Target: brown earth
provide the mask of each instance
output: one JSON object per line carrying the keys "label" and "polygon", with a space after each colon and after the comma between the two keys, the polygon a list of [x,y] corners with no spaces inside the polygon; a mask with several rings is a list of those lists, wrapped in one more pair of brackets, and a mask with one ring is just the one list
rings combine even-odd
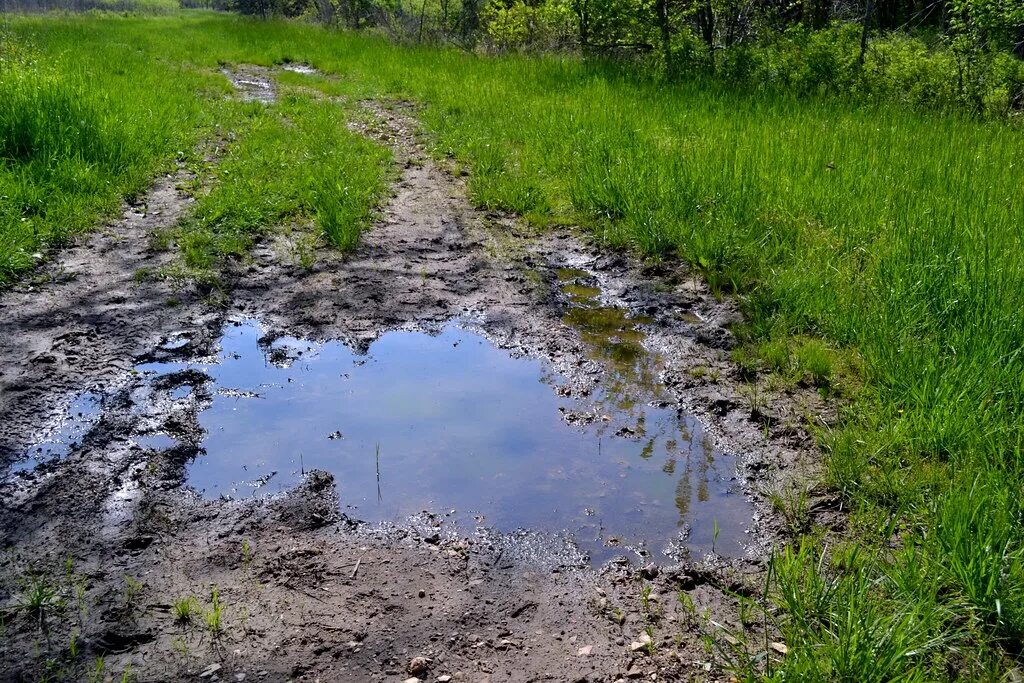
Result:
{"label": "brown earth", "polygon": [[[764,489],[813,476],[815,452],[802,423],[806,415],[828,416],[815,392],[764,393],[753,406],[728,356],[736,307],[715,297],[680,264],[647,264],[596,247],[571,230],[539,234],[508,216],[477,211],[468,203],[464,182],[428,157],[417,140],[410,106],[366,103],[376,121],[363,129],[392,148],[401,175],[380,219],[352,256],[319,250],[312,266],[294,259],[301,228],[281,228],[228,274],[228,303],[214,306],[189,288],[178,291],[167,281],[135,277],[140,269],[167,266],[174,256],[151,248],[153,232],[171,226],[189,209],[184,170],[158,181],[143,203],[62,253],[34,279],[0,296],[0,465],[17,460],[47,422],[57,419],[70,392],[90,388],[105,396],[101,417],[79,446],[58,462],[9,476],[0,483],[0,603],[6,607],[0,638],[0,680],[85,679],[102,656],[101,680],[127,680],[372,681],[436,680],[505,681],[726,680],[724,650],[765,648],[765,625],[741,622],[740,600],[759,596],[766,553],[785,526],[765,502]],[[338,340],[363,348],[386,331],[401,328],[434,329],[454,317],[507,349],[548,360],[577,387],[593,386],[604,373],[574,329],[561,320],[567,305],[555,273],[565,265],[584,270],[599,283],[606,301],[649,316],[646,343],[666,360],[662,380],[678,408],[701,418],[722,448],[740,455],[739,488],[757,504],[747,559],[683,558],[678,566],[658,568],[633,555],[594,569],[565,538],[530,532],[511,534],[454,528],[438,510],[397,525],[366,525],[342,515],[331,475],[317,471],[284,496],[256,500],[204,500],[183,485],[185,466],[199,450],[202,391],[185,401],[169,401],[165,386],[149,386],[130,371],[140,361],[209,355],[222,324],[233,317],[256,316],[274,334]],[[163,451],[138,446],[136,436],[158,430],[176,435],[181,445]],[[31,586],[55,590],[40,610],[27,608]],[[195,596],[189,618],[175,619],[174,601]],[[723,649],[708,653],[707,634]],[[173,381],[192,384],[186,373]]]}

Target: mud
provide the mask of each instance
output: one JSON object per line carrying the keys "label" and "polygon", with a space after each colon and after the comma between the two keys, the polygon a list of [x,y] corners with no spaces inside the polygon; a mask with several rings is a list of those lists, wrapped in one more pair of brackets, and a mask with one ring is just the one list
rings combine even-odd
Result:
{"label": "mud", "polygon": [[[391,147],[402,174],[379,220],[352,256],[322,251],[308,268],[290,258],[293,234],[285,229],[257,246],[250,261],[235,266],[227,306],[213,307],[196,294],[135,274],[169,264],[173,256],[149,249],[151,232],[174,224],[190,200],[175,188],[183,173],[158,181],[143,207],[126,207],[125,216],[63,253],[33,281],[0,297],[0,436],[7,473],[0,486],[0,602],[5,607],[0,657],[3,680],[38,680],[47,670],[76,680],[101,657],[105,676],[129,671],[138,680],[301,680],[404,681],[415,673],[421,680],[677,680],[722,678],[721,661],[707,652],[702,636],[763,648],[763,624],[743,623],[737,597],[758,595],[766,550],[783,526],[769,511],[762,490],[814,472],[814,450],[801,422],[805,414],[829,417],[816,394],[773,395],[767,391],[753,404],[727,356],[737,312],[678,264],[649,265],[597,248],[570,230],[537,235],[508,216],[478,212],[468,204],[463,181],[426,156],[417,140],[412,108],[365,103],[375,118],[363,131]],[[620,556],[595,569],[569,536],[531,530],[504,532],[454,519],[447,508],[431,509],[396,523],[364,524],[346,510],[331,473],[303,471],[300,483],[274,496],[208,499],[188,487],[185,476],[208,434],[200,416],[213,399],[207,378],[189,364],[215,357],[224,323],[249,318],[261,321],[267,345],[282,337],[346,343],[358,354],[395,329],[437,333],[453,321],[514,355],[543,361],[563,378],[557,391],[584,401],[612,380],[628,389],[657,376],[655,405],[698,420],[715,448],[736,458],[731,494],[754,506],[742,555],[729,560],[680,545],[674,563],[649,564],[650,548],[624,547]],[[69,405],[101,395],[94,417],[65,435]],[[27,463],[31,447],[48,440],[61,446]],[[135,368],[176,362],[182,367],[154,376]]]}

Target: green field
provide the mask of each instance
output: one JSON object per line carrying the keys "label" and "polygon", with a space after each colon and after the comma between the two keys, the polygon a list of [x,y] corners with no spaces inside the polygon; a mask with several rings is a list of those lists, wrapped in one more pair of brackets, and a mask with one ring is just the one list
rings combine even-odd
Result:
{"label": "green field", "polygon": [[[779,383],[809,382],[841,407],[839,424],[819,427],[828,484],[843,494],[851,520],[841,540],[807,528],[775,562],[771,591],[790,651],[776,680],[1000,680],[1024,644],[1024,315],[1024,135],[1018,123],[825,97],[747,94],[705,82],[667,84],[622,66],[558,56],[486,58],[452,49],[400,46],[371,36],[334,32],[308,25],[196,12],[160,17],[52,16],[10,18],[0,38],[0,284],[25,276],[48,250],[92,226],[179,158],[210,180],[195,210],[172,237],[182,250],[182,275],[214,278],[221,259],[245,253],[256,235],[285,221],[312,224],[340,248],[352,248],[386,188],[388,154],[346,128],[361,98],[404,98],[423,105],[420,117],[433,151],[467,166],[472,200],[481,207],[511,210],[537,226],[582,225],[608,246],[693,264],[718,292],[737,296],[747,316],[735,361]],[[219,70],[223,64],[277,65],[290,60],[314,65],[323,76],[282,75],[280,101],[270,107],[224,99],[231,86]],[[200,141],[227,140],[223,161],[207,168]]]}

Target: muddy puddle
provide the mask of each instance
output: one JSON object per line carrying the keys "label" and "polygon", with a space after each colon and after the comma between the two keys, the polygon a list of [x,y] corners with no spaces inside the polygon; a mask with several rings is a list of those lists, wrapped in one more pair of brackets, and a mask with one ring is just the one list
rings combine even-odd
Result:
{"label": "muddy puddle", "polygon": [[56,462],[81,445],[83,439],[99,420],[102,414],[103,394],[87,391],[71,397],[65,410],[60,413],[46,426],[39,433],[34,445],[25,453],[25,457],[11,466],[12,473],[25,472],[30,471],[42,465]]}
{"label": "muddy puddle", "polygon": [[[663,561],[713,551],[724,556],[743,556],[753,509],[735,484],[736,460],[717,449],[699,421],[678,411],[658,382],[663,360],[645,347],[642,327],[650,321],[603,302],[599,286],[585,270],[557,269],[555,283],[564,301],[563,322],[577,330],[589,360],[604,368],[596,386],[575,384],[543,360],[516,356],[454,320],[433,333],[396,330],[382,335],[362,354],[339,342],[316,343],[296,338],[269,336],[256,319],[235,320],[225,326],[213,358],[138,364],[137,375],[168,412],[198,410],[198,431],[178,433],[172,428],[133,435],[131,441],[148,450],[167,450],[186,443],[199,449],[187,470],[187,485],[208,498],[265,496],[287,491],[315,468],[335,475],[342,506],[357,520],[395,523],[424,511],[441,514],[463,532],[482,525],[504,531],[527,529],[570,534],[595,563],[634,551]],[[47,431],[12,473],[26,472],[42,463],[53,464],[81,442],[102,413],[102,397],[86,392],[72,399],[66,418]],[[172,351],[189,341],[172,339],[161,348]]]}
{"label": "muddy puddle", "polygon": [[[641,545],[659,556],[672,544],[729,555],[741,555],[750,514],[741,497],[730,493],[733,459],[715,450],[697,422],[679,417],[673,408],[651,406],[621,391],[620,378],[586,397],[574,398],[563,379],[542,361],[516,357],[473,332],[450,323],[437,333],[398,331],[385,334],[362,355],[335,341],[320,344],[284,337],[268,343],[258,322],[247,319],[225,327],[218,357],[205,363],[164,363],[139,366],[138,370],[158,382],[160,376],[196,378],[191,369],[208,377],[209,404],[200,414],[203,452],[188,467],[188,484],[208,497],[267,495],[291,488],[312,468],[334,473],[342,503],[354,517],[369,521],[397,521],[422,511],[446,512],[462,525],[482,524],[506,531],[522,528],[569,532],[596,562]],[[173,446],[170,437],[149,436],[145,445]]]}

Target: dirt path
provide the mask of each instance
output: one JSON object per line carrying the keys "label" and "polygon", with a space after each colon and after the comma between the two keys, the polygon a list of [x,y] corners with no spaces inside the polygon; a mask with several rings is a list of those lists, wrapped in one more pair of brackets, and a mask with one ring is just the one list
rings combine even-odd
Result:
{"label": "dirt path", "polygon": [[[0,644],[0,680],[36,680],[49,659],[76,677],[99,657],[115,679],[128,667],[137,680],[402,681],[415,674],[422,680],[517,681],[713,680],[723,675],[704,648],[703,635],[759,633],[759,625],[740,623],[736,594],[756,593],[763,545],[752,541],[749,559],[687,561],[661,569],[624,557],[595,572],[565,539],[532,533],[509,534],[455,527],[437,510],[398,526],[361,524],[342,515],[331,475],[317,471],[283,497],[207,501],[183,487],[186,464],[200,452],[202,433],[197,416],[208,401],[203,378],[184,372],[155,385],[129,371],[138,362],[213,353],[218,328],[225,317],[258,316],[270,334],[342,340],[363,348],[386,331],[402,328],[433,329],[456,316],[508,349],[546,359],[578,389],[594,386],[606,371],[575,328],[562,322],[568,303],[558,283],[559,268],[574,267],[599,283],[609,302],[650,314],[646,340],[666,358],[663,374],[673,404],[703,417],[715,439],[741,455],[738,485],[748,491],[809,461],[810,446],[795,418],[814,398],[779,398],[769,419],[751,415],[728,363],[726,323],[736,314],[694,280],[600,252],[567,232],[536,237],[507,217],[471,209],[462,183],[426,156],[415,139],[411,109],[368,104],[378,120],[365,131],[391,146],[402,173],[382,218],[351,257],[323,253],[309,269],[288,262],[288,234],[264,241],[234,276],[228,310],[211,310],[192,300],[169,308],[165,284],[134,281],[134,272],[171,258],[147,251],[147,233],[174,222],[188,204],[168,178],[153,188],[145,214],[134,212],[63,255],[46,284],[5,294],[0,302],[10,322],[0,335],[0,428],[8,461],[22,453],[45,405],[55,413],[71,391],[94,385],[106,395],[101,415],[78,448],[56,463],[0,482],[0,524],[6,551],[0,558],[0,599],[9,607],[24,606],[28,586],[51,586],[62,599],[37,610],[10,610]],[[139,436],[156,431],[176,436],[177,446],[143,446]],[[778,524],[769,518],[751,521],[752,536],[768,540]],[[203,611],[178,607],[174,604],[191,596]],[[709,367],[719,382],[691,371]],[[76,269],[73,281],[58,274]]]}

